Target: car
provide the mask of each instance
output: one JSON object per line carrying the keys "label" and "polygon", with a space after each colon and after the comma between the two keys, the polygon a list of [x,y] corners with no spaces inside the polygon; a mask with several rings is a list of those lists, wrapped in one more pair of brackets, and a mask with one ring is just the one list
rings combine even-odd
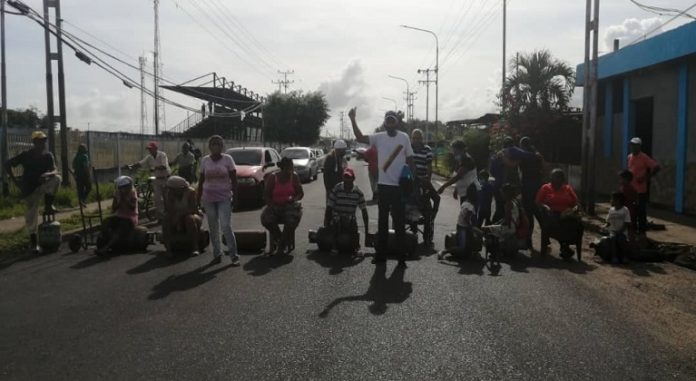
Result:
{"label": "car", "polygon": [[315,150],[314,148],[315,155],[317,162],[317,166],[319,171],[323,171],[324,163],[325,163],[326,155],[322,149],[318,148],[316,148]]}
{"label": "car", "polygon": [[252,203],[258,206],[264,203],[263,197],[266,175],[279,171],[278,164],[281,157],[275,149],[268,147],[239,147],[229,149],[225,152],[234,158],[237,169],[238,192],[237,197],[239,204]]}
{"label": "car", "polygon": [[311,149],[307,147],[288,147],[281,152],[281,157],[285,158],[286,157],[292,159],[295,169],[295,171],[303,182],[310,182],[318,177],[318,166],[315,152]]}

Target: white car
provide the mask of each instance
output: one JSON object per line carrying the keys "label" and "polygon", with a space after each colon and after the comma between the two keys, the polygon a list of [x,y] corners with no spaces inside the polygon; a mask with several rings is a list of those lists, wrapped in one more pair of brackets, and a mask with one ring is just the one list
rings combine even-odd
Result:
{"label": "white car", "polygon": [[317,162],[316,153],[311,148],[305,147],[291,147],[284,149],[281,153],[281,157],[286,157],[293,160],[295,171],[303,182],[309,182],[316,179],[319,171]]}

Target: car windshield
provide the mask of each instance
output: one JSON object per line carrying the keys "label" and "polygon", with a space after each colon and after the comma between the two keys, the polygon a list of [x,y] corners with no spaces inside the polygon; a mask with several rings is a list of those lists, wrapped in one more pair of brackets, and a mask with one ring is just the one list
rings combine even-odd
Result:
{"label": "car windshield", "polygon": [[305,159],[309,158],[309,152],[305,149],[287,149],[283,151],[282,156],[285,157],[292,159]]}
{"label": "car windshield", "polygon": [[261,165],[261,150],[231,150],[226,153],[231,155],[234,160],[236,165]]}

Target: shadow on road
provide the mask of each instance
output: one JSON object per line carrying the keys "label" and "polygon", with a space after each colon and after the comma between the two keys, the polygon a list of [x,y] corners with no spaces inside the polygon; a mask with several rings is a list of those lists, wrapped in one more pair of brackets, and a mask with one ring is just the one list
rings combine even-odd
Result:
{"label": "shadow on road", "polygon": [[259,255],[244,264],[243,269],[253,276],[262,276],[267,274],[273,270],[291,263],[294,259],[294,255],[276,255],[268,257],[267,256]]}
{"label": "shadow on road", "polygon": [[396,267],[388,279],[386,277],[386,264],[376,265],[368,290],[364,294],[344,297],[340,297],[331,302],[318,316],[325,319],[333,308],[344,302],[363,301],[371,302],[367,309],[374,315],[381,315],[385,314],[388,308],[388,304],[401,304],[411,296],[413,289],[411,282],[404,282],[405,267]]}
{"label": "shadow on road", "polygon": [[176,291],[186,291],[199,286],[215,278],[217,274],[230,268],[233,267],[231,264],[211,271],[206,271],[214,265],[207,264],[189,272],[179,275],[173,275],[153,287],[153,291],[148,298],[151,300],[156,300],[164,298],[172,293]]}
{"label": "shadow on road", "polygon": [[475,275],[484,276],[484,269],[486,266],[484,259],[479,255],[475,255],[468,257],[452,256],[448,256],[438,262],[444,265],[451,266],[460,268],[458,274],[467,275]]}
{"label": "shadow on road", "polygon": [[355,256],[347,254],[339,254],[335,255],[317,250],[313,250],[306,258],[313,261],[324,267],[329,269],[329,275],[336,275],[342,273],[344,269],[355,266],[362,262],[364,260],[364,256]]}
{"label": "shadow on road", "polygon": [[586,274],[596,269],[598,266],[583,261],[579,262],[574,258],[566,260],[552,255],[541,257],[539,253],[535,251],[530,256],[518,253],[518,254],[501,258],[501,262],[506,263],[510,266],[511,271],[527,273],[529,268],[550,269],[566,270],[576,274]]}
{"label": "shadow on road", "polygon": [[629,265],[632,271],[636,275],[646,277],[659,274],[660,275],[666,275],[667,273],[664,268],[656,264],[652,263],[645,263],[631,262]]}
{"label": "shadow on road", "polygon": [[162,268],[176,264],[184,261],[190,257],[186,255],[177,255],[173,257],[169,258],[165,257],[162,253],[155,253],[155,255],[147,261],[142,264],[135,267],[131,269],[126,271],[126,273],[133,275],[145,273],[158,268]]}
{"label": "shadow on road", "polygon": [[90,255],[90,256],[83,260],[71,266],[70,267],[70,268],[75,269],[84,269],[101,263],[106,262],[110,259],[106,258],[100,257],[96,255]]}

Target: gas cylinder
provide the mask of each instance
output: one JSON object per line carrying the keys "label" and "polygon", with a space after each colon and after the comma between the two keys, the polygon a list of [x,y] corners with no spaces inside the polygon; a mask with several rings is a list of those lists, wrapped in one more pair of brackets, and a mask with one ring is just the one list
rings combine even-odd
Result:
{"label": "gas cylinder", "polygon": [[61,240],[61,223],[55,220],[55,214],[51,213],[43,214],[42,220],[44,221],[38,226],[38,244],[44,253],[51,253],[58,250],[62,241]]}

